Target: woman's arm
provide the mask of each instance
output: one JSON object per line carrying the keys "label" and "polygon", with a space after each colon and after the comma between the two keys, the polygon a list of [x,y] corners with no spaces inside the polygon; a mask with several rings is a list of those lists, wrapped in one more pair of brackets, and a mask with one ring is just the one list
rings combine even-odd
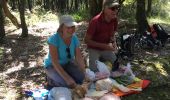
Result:
{"label": "woman's arm", "polygon": [[54,68],[58,73],[66,82],[68,85],[69,86],[74,87],[76,85],[75,81],[71,78],[73,77],[71,77],[67,74],[59,63],[57,49],[55,46],[51,45],[49,45],[50,54],[52,59],[52,63],[54,67]]}
{"label": "woman's arm", "polygon": [[78,65],[82,72],[85,72],[85,65],[81,52],[80,48],[76,48],[76,61],[78,64]]}

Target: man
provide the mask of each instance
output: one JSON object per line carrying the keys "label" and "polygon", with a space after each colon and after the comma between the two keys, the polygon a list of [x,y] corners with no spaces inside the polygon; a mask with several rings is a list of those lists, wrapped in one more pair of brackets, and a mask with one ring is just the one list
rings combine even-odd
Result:
{"label": "man", "polygon": [[116,42],[115,37],[115,33],[117,30],[118,20],[117,22],[117,17],[119,5],[119,3],[113,0],[103,0],[103,8],[101,12],[93,18],[92,19],[89,24],[85,38],[85,43],[87,44],[89,51],[89,68],[93,71],[95,72],[98,71],[95,63],[96,60],[99,60],[100,57],[104,58],[105,60],[109,61],[113,64],[116,59],[115,53],[117,50]]}

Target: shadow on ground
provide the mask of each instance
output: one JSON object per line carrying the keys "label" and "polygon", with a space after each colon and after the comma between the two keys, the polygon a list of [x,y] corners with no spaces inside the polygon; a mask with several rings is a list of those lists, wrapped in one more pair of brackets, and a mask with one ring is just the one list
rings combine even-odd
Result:
{"label": "shadow on ground", "polygon": [[1,82],[2,87],[0,87],[0,91],[2,92],[1,98],[3,98],[3,96],[7,96],[10,95],[8,89],[15,89],[16,94],[21,93],[23,89],[24,88],[28,88],[27,86],[31,85],[32,84],[40,84],[45,80],[43,66],[43,59],[46,54],[47,51],[43,50],[45,49],[43,48],[46,43],[46,38],[39,36],[30,35],[26,38],[18,38],[18,36],[14,34],[15,35],[8,35],[6,38],[5,44],[1,44],[0,48],[1,47],[3,54],[1,57],[0,61],[1,65],[0,72],[1,76],[0,84]]}

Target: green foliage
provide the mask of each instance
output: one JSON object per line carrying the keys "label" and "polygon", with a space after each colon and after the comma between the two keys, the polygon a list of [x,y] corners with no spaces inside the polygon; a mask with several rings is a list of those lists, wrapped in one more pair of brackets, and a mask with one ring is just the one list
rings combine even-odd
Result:
{"label": "green foliage", "polygon": [[[149,19],[150,22],[153,23],[160,23],[169,24],[170,22],[170,12],[169,14],[170,6],[170,2],[166,2],[166,4],[161,2],[162,3],[154,3],[153,7],[152,8],[151,17]],[[163,1],[165,2],[167,0]]]}
{"label": "green foliage", "polygon": [[170,24],[170,17],[168,18],[162,18],[159,16],[155,16],[157,17],[152,17],[148,18],[149,23],[157,23]]}
{"label": "green foliage", "polygon": [[135,23],[136,19],[135,20],[136,12],[136,7],[135,0],[125,0],[125,2],[123,3],[121,8],[119,12],[119,16],[120,18],[128,20],[130,23]]}
{"label": "green foliage", "polygon": [[135,7],[133,7],[130,5],[124,5],[121,9],[119,13],[120,18],[128,20],[130,23],[134,23],[136,20],[135,16],[136,16],[135,12],[136,12],[134,8]]}
{"label": "green foliage", "polygon": [[[170,2],[167,0],[153,0],[152,3],[152,8],[151,15],[148,19],[149,22],[152,23],[162,23],[169,24],[170,22],[170,12],[169,14],[170,6]],[[123,4],[119,13],[120,18],[125,19],[126,19],[131,23],[135,23],[136,21],[136,0],[125,0],[125,2]],[[147,3],[146,1],[146,5],[147,7]]]}
{"label": "green foliage", "polygon": [[151,16],[159,16],[163,18],[168,17],[169,17],[169,12],[170,6],[169,8],[170,4],[170,3],[166,2],[165,4],[165,0],[163,4],[163,2],[158,2],[160,3],[157,2],[153,3],[151,14]]}
{"label": "green foliage", "polygon": [[152,5],[151,17],[149,18],[149,22],[152,23],[160,23],[169,24],[170,22],[170,12],[169,14],[170,6],[170,2],[167,0],[153,0]]}
{"label": "green foliage", "polygon": [[76,12],[70,13],[74,18],[75,20],[79,22],[80,21],[84,20],[88,20],[90,16],[90,14],[88,10],[87,9],[84,9],[80,10]]}
{"label": "green foliage", "polygon": [[125,0],[123,3],[123,5],[131,5],[136,1],[134,0]]}

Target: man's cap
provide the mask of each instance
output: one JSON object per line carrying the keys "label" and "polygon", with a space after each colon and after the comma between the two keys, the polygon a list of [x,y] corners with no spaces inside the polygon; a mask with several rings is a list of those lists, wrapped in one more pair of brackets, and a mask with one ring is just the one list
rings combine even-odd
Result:
{"label": "man's cap", "polygon": [[120,6],[120,5],[117,0],[103,0],[103,8],[108,7],[116,7]]}
{"label": "man's cap", "polygon": [[59,20],[60,25],[64,24],[65,25],[69,27],[78,25],[77,21],[76,23],[75,20],[69,15],[64,15],[60,17]]}

